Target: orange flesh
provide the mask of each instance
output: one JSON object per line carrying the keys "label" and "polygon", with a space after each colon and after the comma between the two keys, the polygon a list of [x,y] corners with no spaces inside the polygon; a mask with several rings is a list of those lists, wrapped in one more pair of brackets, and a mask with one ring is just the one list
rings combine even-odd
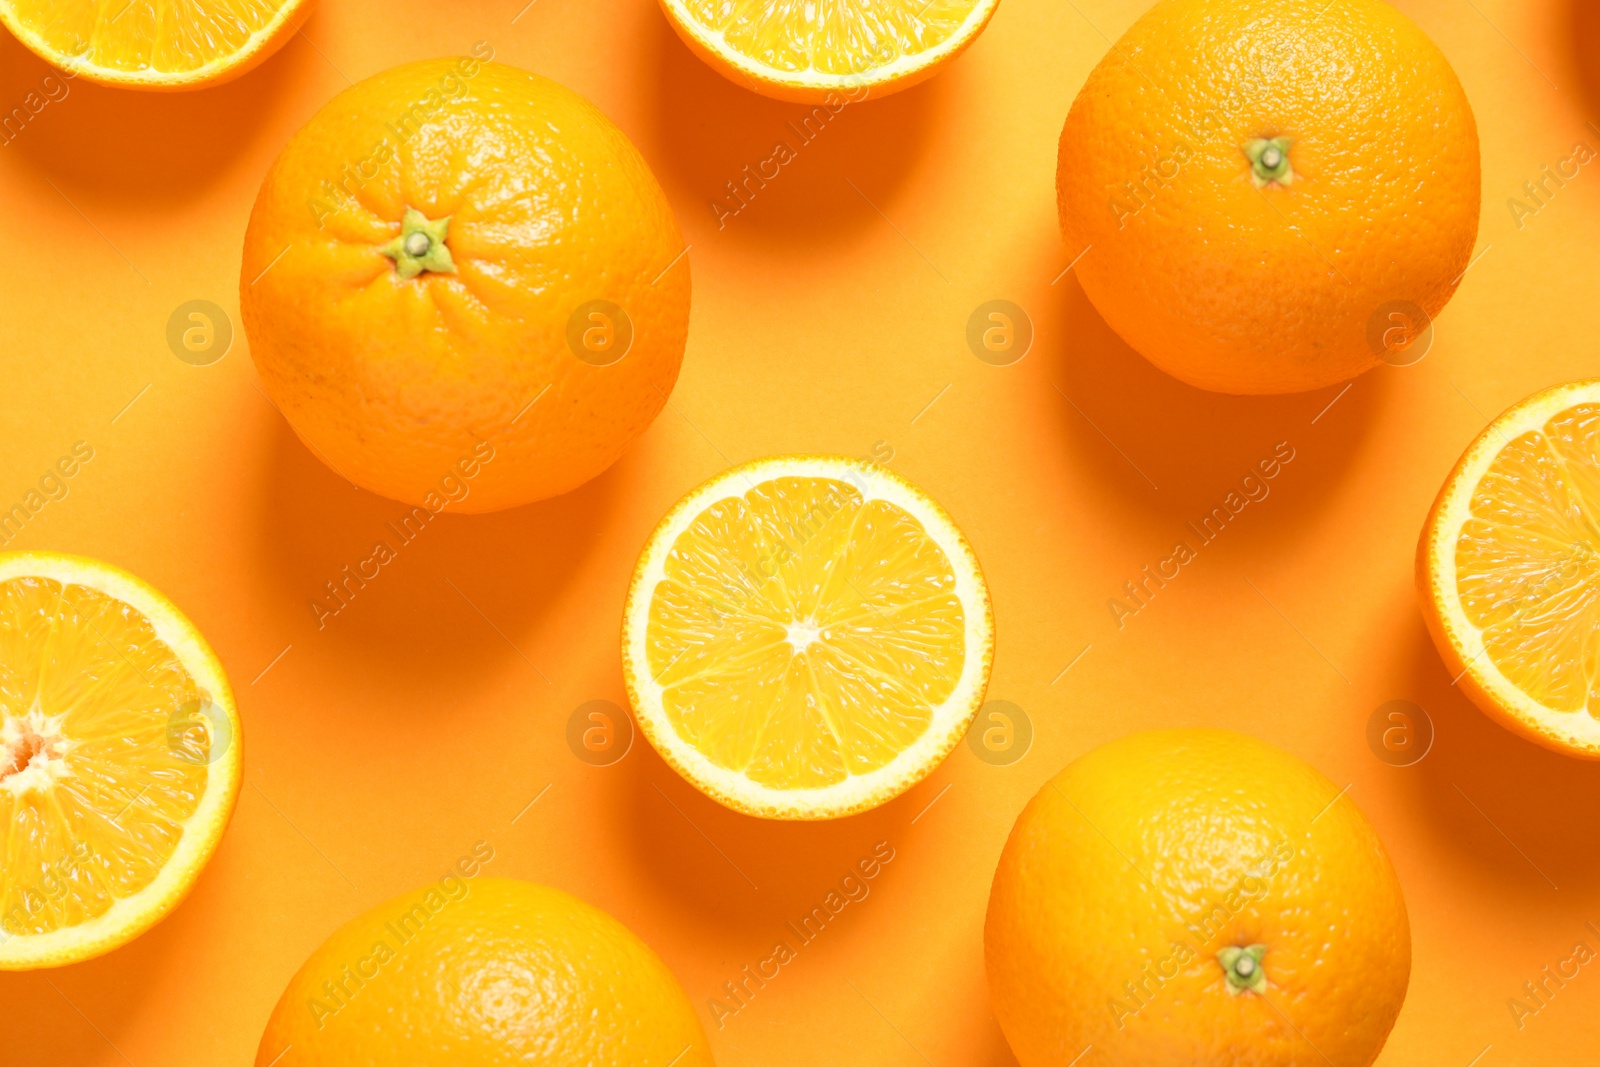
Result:
{"label": "orange flesh", "polygon": [[150,71],[175,74],[197,70],[212,61],[243,50],[253,35],[268,26],[284,5],[266,0],[9,0],[14,16],[41,36],[45,45],[60,56],[84,59],[102,69],[130,73]]}
{"label": "orange flesh", "polygon": [[1539,431],[1526,432],[1504,446],[1474,490],[1456,548],[1457,588],[1466,618],[1483,632],[1487,655],[1507,679],[1539,703],[1552,710],[1600,712],[1600,549],[1600,405],[1580,404],[1553,416]]}
{"label": "orange flesh", "polygon": [[832,479],[785,477],[761,483],[740,497],[719,500],[699,515],[674,543],[649,608],[647,655],[652,677],[664,687],[663,708],[675,731],[714,763],[772,789],[822,788],[882,768],[923,735],[960,680],[965,660],[964,614],[949,559],[913,516],[885,500],[864,501],[855,487]]}
{"label": "orange flesh", "polygon": [[828,74],[865,73],[883,67],[903,57],[931,51],[955,34],[975,6],[975,0],[833,0],[824,4],[811,0],[688,0],[686,7],[699,24],[722,33],[730,49],[777,70],[795,72],[814,70]]}
{"label": "orange flesh", "polygon": [[32,577],[0,582],[0,830],[5,836],[0,873],[0,930],[9,935],[38,934],[82,923],[150,885],[171,855],[206,789],[211,738],[202,708],[207,698],[143,615],[121,601],[85,587]]}

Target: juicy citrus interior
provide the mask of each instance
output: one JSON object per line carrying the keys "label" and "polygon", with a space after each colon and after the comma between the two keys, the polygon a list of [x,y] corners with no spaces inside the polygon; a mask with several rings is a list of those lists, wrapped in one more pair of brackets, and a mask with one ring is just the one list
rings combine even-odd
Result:
{"label": "juicy citrus interior", "polygon": [[0,836],[0,969],[25,969],[77,962],[116,948],[155,924],[184,897],[214,852],[237,799],[241,766],[237,715],[227,680],[215,656],[188,620],[156,590],[113,566],[89,559],[44,552],[0,553]]}
{"label": "juicy citrus interior", "polygon": [[965,657],[963,615],[950,562],[916,519],[888,501],[865,501],[853,485],[827,478],[780,478],[710,506],[676,540],[649,610],[649,663],[669,718],[678,734],[720,766],[740,771],[759,784],[780,789],[824,787],[884,766],[926,730],[960,678]]}
{"label": "juicy citrus interior", "polygon": [[704,791],[738,810],[769,817],[828,818],[880,804],[923,778],[958,742],[981,702],[992,657],[992,613],[975,556],[948,516],[916,488],[879,467],[834,456],[764,459],[723,473],[689,495],[664,519],[641,555],[624,622],[625,673],[642,730],[667,760]]}
{"label": "juicy citrus interior", "polygon": [[268,51],[297,24],[294,17],[304,0],[0,0],[0,11],[29,46],[51,60],[101,80],[158,83],[165,79],[187,80],[187,76],[212,73]]}
{"label": "juicy citrus interior", "polygon": [[1600,713],[1600,646],[1593,638],[1600,626],[1600,420],[1600,404],[1580,404],[1557,413],[1539,429],[1523,433],[1503,446],[1471,494],[1469,516],[1455,545],[1457,590],[1466,619],[1482,632],[1486,655],[1507,679],[1547,709]]}
{"label": "juicy citrus interior", "polygon": [[84,922],[149,886],[169,858],[206,790],[209,722],[199,710],[208,698],[143,615],[110,596],[84,586],[31,577],[0,582],[0,822],[6,832],[6,852],[0,868],[0,930],[9,935],[44,933]]}
{"label": "juicy citrus interior", "polygon": [[978,0],[833,0],[824,4],[811,0],[685,0],[685,7],[700,25],[718,33],[729,48],[774,70],[794,72],[813,70],[830,74],[860,74],[886,66],[904,57],[931,51],[957,33]]}

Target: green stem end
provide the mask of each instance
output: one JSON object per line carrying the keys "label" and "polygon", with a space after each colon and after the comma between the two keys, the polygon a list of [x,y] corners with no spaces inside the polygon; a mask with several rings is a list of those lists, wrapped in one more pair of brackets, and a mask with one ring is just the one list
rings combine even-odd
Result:
{"label": "green stem end", "polygon": [[408,207],[404,213],[400,235],[378,249],[381,254],[394,260],[400,280],[408,280],[424,272],[455,273],[456,269],[447,241],[450,215],[432,222],[419,211]]}
{"label": "green stem end", "polygon": [[1267,985],[1265,972],[1261,962],[1267,947],[1263,944],[1255,944],[1246,947],[1228,946],[1219,950],[1216,955],[1223,968],[1229,993],[1235,996],[1247,991],[1263,994]]}
{"label": "green stem end", "polygon": [[1244,146],[1244,152],[1251,164],[1251,180],[1258,189],[1275,184],[1287,187],[1292,184],[1294,173],[1289,158],[1290,138],[1279,137],[1268,139],[1253,139]]}

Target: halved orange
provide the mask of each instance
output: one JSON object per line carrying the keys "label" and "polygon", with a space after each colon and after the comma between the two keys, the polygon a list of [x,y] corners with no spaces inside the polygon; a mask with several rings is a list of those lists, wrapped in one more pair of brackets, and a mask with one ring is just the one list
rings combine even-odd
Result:
{"label": "halved orange", "polygon": [[830,103],[832,111],[869,94],[879,96],[908,87],[936,73],[968,47],[995,13],[999,0],[670,0],[660,0],[669,20],[692,51],[725,76],[770,97],[810,103]]}
{"label": "halved orange", "polygon": [[981,704],[992,662],[993,620],[989,597],[975,554],[948,515],[918,488],[880,466],[839,457],[787,456],[756,460],[718,475],[683,498],[656,527],[636,566],[622,625],[625,683],[642,731],[670,765],[709,796],[737,810],[768,818],[824,819],[872,808],[911,787],[939,764],[963,736]]}
{"label": "halved orange", "polygon": [[1493,421],[1469,447],[1445,483],[1424,526],[1417,557],[1417,583],[1423,616],[1455,682],[1488,714],[1528,738],[1559,751],[1586,758],[1600,758],[1600,378],[1561,385],[1524,399]]}
{"label": "halved orange", "polygon": [[0,833],[0,969],[26,969],[74,963],[116,948],[151,927],[182,900],[215,850],[237,799],[242,769],[237,712],[222,667],[190,622],[161,594],[128,573],[96,560],[42,552],[0,553]]}
{"label": "halved orange", "polygon": [[95,82],[122,87],[155,90],[195,89],[224,82],[248,71],[281,47],[301,26],[310,13],[310,0],[0,0],[0,21],[31,51],[60,69]]}

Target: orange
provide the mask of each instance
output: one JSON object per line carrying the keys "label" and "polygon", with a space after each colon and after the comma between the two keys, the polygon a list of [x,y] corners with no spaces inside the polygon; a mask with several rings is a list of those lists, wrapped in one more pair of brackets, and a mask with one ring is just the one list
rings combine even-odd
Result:
{"label": "orange", "polygon": [[644,942],[608,914],[564,892],[518,880],[481,876],[482,865],[494,859],[494,847],[480,841],[436,882],[383,903],[340,928],[313,952],[291,980],[273,1011],[258,1049],[256,1067],[410,1067],[414,1065],[572,1067],[712,1067],[708,1043],[690,1003],[674,977]]}
{"label": "orange", "polygon": [[993,661],[993,619],[989,595],[975,555],[951,517],[922,491],[879,465],[835,456],[781,456],[757,460],[726,471],[691,492],[663,518],[639,557],[624,613],[623,658],[626,686],[642,731],[667,762],[709,796],[736,810],[767,818],[822,819],[851,814],[887,802],[930,774],[961,739],[981,706]]}
{"label": "orange", "polygon": [[690,49],[725,77],[773,98],[830,106],[835,113],[847,103],[900,91],[933,75],[962,53],[980,34],[998,7],[999,0],[832,0],[826,4],[810,0],[660,0],[669,20]]}
{"label": "orange", "polygon": [[154,925],[183,900],[214,853],[233,811],[242,779],[239,719],[223,669],[199,633],[171,602],[138,578],[101,561],[47,552],[0,553],[0,829],[6,848],[0,867],[0,969],[27,969],[75,963],[117,948]]}
{"label": "orange", "polygon": [[1410,971],[1409,923],[1401,889],[1381,842],[1349,797],[1309,765],[1268,744],[1228,730],[1180,729],[1136,733],[1091,750],[1048,781],[1020,814],[1002,853],[993,883],[985,928],[985,951],[993,1011],[1022,1067],[1061,1067],[1074,1061],[1134,1067],[1363,1067],[1376,1059],[1403,1003]]}
{"label": "orange", "polygon": [[1083,290],[1110,327],[1153,364],[1200,388],[1243,394],[1295,392],[1335,384],[1385,361],[1400,365],[1422,357],[1414,344],[1448,300],[1470,262],[1480,211],[1480,162],[1475,120],[1459,81],[1440,50],[1404,15],[1378,0],[1161,0],[1133,25],[1090,75],[1071,108],[1059,142],[1057,185],[1061,229]]}
{"label": "orange", "polygon": [[1424,526],[1417,554],[1417,584],[1422,614],[1454,682],[1490,716],[1524,736],[1555,750],[1595,760],[1600,754],[1600,528],[1600,378],[1568,383],[1525,398],[1493,421],[1468,448],[1444,484]]}
{"label": "orange", "polygon": [[305,443],[341,475],[370,490],[427,509],[482,513],[568,492],[612,464],[662,409],[677,377],[685,345],[691,287],[685,245],[668,202],[642,157],[623,133],[578,94],[539,76],[486,60],[493,50],[481,45],[474,57],[423,61],[385,71],[337,95],[294,136],[263,181],[245,236],[240,301],[251,350],[266,390]]}
{"label": "orange", "polygon": [[107,85],[148,90],[187,90],[219,84],[245,73],[277,51],[295,34],[311,13],[310,0],[191,0],[185,4],[150,0],[103,3],[96,0],[0,0],[0,22],[42,59],[71,74]]}

